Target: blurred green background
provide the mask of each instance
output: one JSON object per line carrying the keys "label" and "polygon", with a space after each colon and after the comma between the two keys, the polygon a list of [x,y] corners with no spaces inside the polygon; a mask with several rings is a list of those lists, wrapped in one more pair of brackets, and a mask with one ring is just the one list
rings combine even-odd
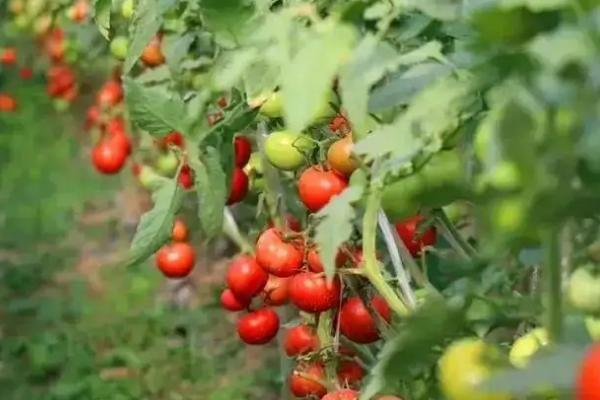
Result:
{"label": "blurred green background", "polygon": [[222,254],[201,254],[193,279],[184,285],[168,284],[151,262],[129,269],[121,268],[117,261],[124,255],[138,217],[147,207],[147,194],[139,189],[128,170],[113,179],[95,174],[88,160],[89,140],[82,131],[84,108],[59,111],[46,95],[43,79],[37,77],[27,82],[0,78],[0,90],[14,95],[19,103],[18,113],[0,115],[0,400],[96,400],[159,399],[163,400],[277,399],[282,381],[275,347],[249,348],[241,344],[235,333],[235,317],[222,311],[217,303],[227,258]]}

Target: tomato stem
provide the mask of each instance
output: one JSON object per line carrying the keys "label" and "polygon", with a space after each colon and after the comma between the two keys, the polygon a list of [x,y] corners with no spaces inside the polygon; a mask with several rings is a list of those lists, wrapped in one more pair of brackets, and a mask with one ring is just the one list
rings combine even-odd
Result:
{"label": "tomato stem", "polygon": [[545,281],[544,296],[546,311],[546,327],[551,341],[556,342],[561,339],[562,329],[562,299],[560,249],[560,243],[558,230],[551,229],[543,233],[543,242],[545,257],[545,263],[544,267]]}
{"label": "tomato stem", "polygon": [[284,220],[282,216],[285,212],[285,210],[280,210],[279,203],[279,197],[283,195],[283,193],[277,172],[271,165],[266,156],[264,148],[264,142],[267,135],[267,127],[265,122],[258,123],[259,124],[256,138],[264,171],[265,183],[264,193],[266,205],[273,224],[278,231],[282,232],[286,231]]}
{"label": "tomato stem", "polygon": [[376,238],[378,215],[382,195],[381,190],[375,187],[371,189],[367,199],[366,207],[363,219],[363,242],[364,272],[366,276],[382,297],[386,300],[393,311],[400,316],[409,316],[409,310],[399,297],[392,287],[386,282],[382,274],[376,255]]}
{"label": "tomato stem", "polygon": [[[328,348],[333,346],[333,339],[331,334],[333,321],[332,315],[332,311],[327,311],[319,314],[317,329],[317,333],[321,349]],[[326,378],[328,388],[331,389],[330,383],[335,381],[336,373],[335,366],[333,362],[327,362],[325,367],[327,380]]]}
{"label": "tomato stem", "polygon": [[472,259],[477,257],[477,251],[468,243],[450,220],[442,208],[432,211],[444,236],[455,250],[457,250],[461,255],[467,259]]}
{"label": "tomato stem", "polygon": [[224,212],[224,218],[223,231],[239,248],[243,253],[253,254],[254,248],[250,242],[240,231],[236,221],[228,207],[225,207]]}

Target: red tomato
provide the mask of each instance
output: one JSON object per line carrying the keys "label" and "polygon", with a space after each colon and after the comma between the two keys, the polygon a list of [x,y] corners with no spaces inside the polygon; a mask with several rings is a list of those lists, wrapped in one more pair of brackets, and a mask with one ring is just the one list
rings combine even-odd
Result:
{"label": "red tomato", "polygon": [[54,62],[62,62],[64,56],[65,50],[64,31],[60,28],[55,28],[50,32],[49,32],[45,39],[44,47],[46,52]]}
{"label": "red tomato", "polygon": [[71,103],[78,97],[79,91],[79,90],[77,86],[72,86],[59,96],[59,97],[67,102]]}
{"label": "red tomato", "polygon": [[576,400],[600,400],[600,344],[594,344],[587,352],[583,361],[579,368],[576,385]]}
{"label": "red tomato", "polygon": [[188,275],[192,270],[194,266],[196,257],[194,248],[188,242],[176,242],[163,246],[156,254],[156,264],[162,273],[169,278],[182,278]]}
{"label": "red tomato", "polygon": [[123,147],[109,140],[102,140],[92,149],[92,160],[93,164],[98,171],[104,174],[114,174],[120,171],[126,162],[127,154]]}
{"label": "red tomato", "polygon": [[189,166],[188,165],[184,165],[181,169],[178,179],[178,181],[181,186],[186,189],[190,189],[194,184],[194,179],[193,172]]}
{"label": "red tomato", "polygon": [[354,387],[356,385],[358,385],[364,376],[364,370],[361,365],[357,362],[353,360],[341,360],[338,365],[337,374],[338,379],[342,385],[346,385]]}
{"label": "red tomato", "polygon": [[325,371],[323,366],[319,363],[311,363],[309,364],[299,365],[292,373],[289,378],[289,386],[291,391],[294,396],[302,398],[310,396],[315,396],[318,398],[322,398],[327,392],[326,387],[321,383],[325,378]]}
{"label": "red tomato", "polygon": [[88,129],[96,125],[100,122],[101,118],[101,112],[100,110],[97,106],[93,105],[88,108],[86,115],[86,119],[85,128]]}
{"label": "red tomato", "polygon": [[266,344],[276,336],[279,328],[279,318],[276,312],[269,308],[263,308],[258,310],[251,312],[239,319],[237,328],[239,336],[243,342],[252,345]]}
{"label": "red tomato", "polygon": [[130,139],[126,132],[125,123],[123,119],[119,117],[110,120],[106,126],[105,131],[108,135],[108,139],[112,141],[117,145],[122,147],[128,155],[131,153],[132,144]]}
{"label": "red tomato", "polygon": [[185,143],[183,135],[179,132],[173,131],[164,136],[159,142],[159,146],[164,150],[165,150],[171,145],[181,148],[185,147]]}
{"label": "red tomato", "polygon": [[188,229],[184,221],[178,218],[177,217],[174,222],[171,235],[172,240],[178,242],[182,242],[187,241],[188,237]]}
{"label": "red tomato", "polygon": [[246,309],[250,303],[250,299],[246,299],[242,300],[236,297],[230,289],[225,289],[222,293],[220,299],[222,307],[227,310],[232,311],[240,311]]}
{"label": "red tomato", "polygon": [[[340,320],[340,329],[343,335],[354,342],[364,344],[371,343],[377,341],[380,337],[375,322],[360,297],[354,296],[346,300],[342,306],[339,316]],[[391,311],[386,301],[381,296],[374,296],[370,303],[372,307],[385,321],[390,322],[391,318]]]}
{"label": "red tomato", "polygon": [[311,272],[303,272],[294,276],[290,284],[290,297],[292,302],[301,310],[306,312],[315,313],[325,311],[332,308],[337,305],[340,299],[341,287],[340,281],[338,277],[334,278],[333,282],[328,283],[325,276]]}
{"label": "red tomato", "polygon": [[359,392],[349,389],[340,389],[329,393],[322,398],[322,400],[358,400],[359,398]]}
{"label": "red tomato", "polygon": [[349,130],[349,125],[347,120],[343,115],[339,114],[338,114],[330,121],[329,126],[330,130],[335,133],[347,133]]}
{"label": "red tomato", "polygon": [[259,266],[254,257],[247,255],[240,255],[233,260],[230,265],[227,272],[226,279],[228,286],[236,297],[243,299],[252,298],[264,289],[268,279],[268,274]]}
{"label": "red tomato", "polygon": [[263,290],[262,295],[264,303],[273,306],[280,306],[288,302],[289,296],[289,288],[290,278],[283,278],[272,275],[269,275],[267,283]]}
{"label": "red tomato", "polygon": [[436,242],[436,230],[434,226],[429,228],[419,236],[417,231],[419,225],[423,219],[421,215],[417,215],[396,224],[395,226],[398,234],[406,246],[413,257],[419,256],[423,248],[427,246],[433,246]]}
{"label": "red tomato", "polygon": [[248,177],[242,168],[236,167],[233,171],[233,175],[232,175],[230,192],[226,204],[231,205],[239,202],[243,200],[247,194],[248,190],[249,182]]}
{"label": "red tomato", "polygon": [[140,58],[145,65],[149,67],[155,67],[160,65],[165,62],[165,58],[162,52],[161,45],[161,37],[157,35],[148,43],[144,49]]}
{"label": "red tomato", "polygon": [[98,104],[102,107],[107,108],[114,106],[122,101],[123,97],[123,89],[119,81],[113,80],[109,80],[102,86],[97,94],[96,100]]}
{"label": "red tomato", "polygon": [[17,52],[16,48],[12,47],[5,47],[0,53],[0,64],[9,65],[13,65],[16,63],[17,59]]}
{"label": "red tomato", "polygon": [[[324,272],[324,267],[319,254],[317,250],[314,248],[308,251],[307,258],[307,262],[309,269],[313,272]],[[340,248],[336,256],[335,263],[338,268],[344,265],[347,258],[343,251],[342,252]]]}
{"label": "red tomato", "polygon": [[67,14],[70,19],[75,22],[83,22],[87,18],[89,11],[89,6],[86,0],[78,0],[69,8]]}
{"label": "red tomato", "polygon": [[330,166],[339,173],[346,176],[350,176],[352,173],[358,166],[352,158],[352,152],[354,144],[350,135],[349,135],[333,143],[329,148],[327,154],[327,159]]}
{"label": "red tomato", "polygon": [[307,325],[303,324],[302,325],[298,325],[291,328],[286,332],[283,346],[287,355],[291,357],[302,355],[317,351],[319,348],[319,340],[315,329]]}
{"label": "red tomato", "polygon": [[17,103],[13,96],[5,93],[0,93],[0,112],[14,112],[17,108]]}
{"label": "red tomato", "polygon": [[76,86],[76,78],[74,72],[70,67],[62,65],[55,65],[49,69],[47,74],[48,82],[47,88],[48,94],[52,97],[60,97]]}
{"label": "red tomato", "polygon": [[303,260],[303,243],[297,239],[295,242],[285,242],[278,231],[274,228],[270,228],[263,232],[259,237],[256,244],[256,259],[260,266],[273,275],[280,277],[288,277],[294,275],[300,270]]}
{"label": "red tomato", "polygon": [[347,187],[347,180],[342,176],[332,171],[328,171],[318,166],[313,166],[302,173],[299,179],[298,184],[299,195],[300,199],[310,212],[317,212],[329,202],[331,198],[340,193]]}
{"label": "red tomato", "polygon": [[33,72],[31,68],[26,67],[22,67],[19,71],[19,75],[22,80],[28,80],[32,78],[33,74]]}
{"label": "red tomato", "polygon": [[[285,221],[286,227],[290,230],[295,232],[299,232],[302,231],[302,226],[300,221],[293,215],[289,213],[288,212],[285,216]],[[274,227],[273,221],[269,221],[269,226],[270,228]]]}
{"label": "red tomato", "polygon": [[228,104],[227,98],[224,96],[223,96],[219,98],[217,102],[218,106],[222,108],[226,108]]}
{"label": "red tomato", "polygon": [[242,168],[248,163],[252,150],[252,146],[250,142],[246,137],[242,136],[236,136],[234,139],[235,164],[237,167]]}

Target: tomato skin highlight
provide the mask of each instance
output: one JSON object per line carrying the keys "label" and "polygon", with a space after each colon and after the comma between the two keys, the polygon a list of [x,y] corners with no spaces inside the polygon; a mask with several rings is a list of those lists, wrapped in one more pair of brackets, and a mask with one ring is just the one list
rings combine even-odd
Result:
{"label": "tomato skin highlight", "polygon": [[349,389],[341,389],[334,392],[331,392],[325,395],[322,399],[323,400],[358,400],[359,398],[359,392]]}
{"label": "tomato skin highlight", "polygon": [[190,274],[194,266],[196,257],[194,248],[188,242],[175,242],[164,246],[156,253],[156,264],[160,271],[168,278],[182,278]]}
{"label": "tomato skin highlight", "polygon": [[317,212],[327,204],[336,195],[340,193],[347,187],[348,183],[346,179],[333,171],[328,171],[318,166],[313,166],[303,172],[298,181],[298,185],[299,197],[302,202],[310,212]]}
{"label": "tomato skin highlight", "polygon": [[412,256],[416,257],[420,255],[423,248],[427,246],[431,246],[435,244],[437,240],[436,231],[435,227],[430,227],[420,235],[417,232],[419,224],[423,221],[423,216],[417,215],[395,224],[396,230]]}
{"label": "tomato skin highlight", "polygon": [[235,164],[237,167],[242,168],[247,164],[250,158],[252,151],[252,146],[250,142],[246,137],[242,136],[236,136],[234,139],[234,144]]}
{"label": "tomato skin highlight", "polygon": [[92,149],[92,162],[97,171],[104,174],[110,175],[118,173],[123,167],[127,158],[126,150],[120,145],[109,140],[102,140]]}
{"label": "tomato skin highlight", "polygon": [[[377,341],[380,337],[376,324],[368,309],[359,296],[355,296],[347,299],[342,306],[340,312],[340,330],[343,335],[353,342],[364,344],[371,343]],[[380,296],[374,296],[370,303],[373,308],[383,319],[389,323],[391,319],[391,311],[386,301]]]}
{"label": "tomato skin highlight", "polygon": [[277,334],[279,327],[279,318],[276,312],[269,308],[263,308],[249,313],[239,319],[237,327],[238,334],[241,340],[247,344],[254,345],[258,345],[265,344],[272,340]]}
{"label": "tomato skin highlight", "polygon": [[289,277],[295,274],[300,270],[303,260],[303,245],[298,243],[288,243],[284,241],[278,231],[274,228],[270,228],[261,234],[258,239],[256,245],[256,258],[259,265],[268,272],[279,277]]}
{"label": "tomato skin highlight", "polygon": [[273,306],[279,306],[283,305],[287,303],[289,299],[289,288],[290,278],[281,278],[270,274],[266,285],[262,292],[262,295],[264,303]]}
{"label": "tomato skin highlight", "polygon": [[[320,383],[325,377],[325,371],[323,366],[319,363],[312,363],[308,364],[299,365],[292,373],[289,378],[289,384],[290,390],[294,396],[302,398],[309,396],[315,396],[321,399],[327,392],[326,387]],[[305,376],[302,376],[298,373],[301,373]]]}
{"label": "tomato skin highlight", "polygon": [[336,306],[340,300],[341,288],[339,277],[336,276],[332,282],[328,283],[325,276],[311,272],[303,272],[294,276],[290,284],[290,298],[293,304],[301,310],[306,312],[313,313],[322,312],[330,309]]}
{"label": "tomato skin highlight", "polygon": [[587,352],[584,359],[579,368],[576,384],[576,400],[600,400],[600,344],[594,344]]}
{"label": "tomato skin highlight", "polygon": [[232,261],[228,269],[226,277],[227,285],[234,295],[240,299],[248,299],[253,297],[262,291],[267,283],[268,275],[257,263],[253,256],[246,255],[240,255]]}
{"label": "tomato skin highlight", "polygon": [[250,303],[250,299],[246,300],[241,300],[235,296],[231,290],[227,288],[222,293],[220,297],[220,301],[223,308],[229,311],[235,312],[243,310],[247,308]]}
{"label": "tomato skin highlight", "polygon": [[301,324],[288,329],[285,335],[283,347],[287,355],[290,357],[307,354],[319,350],[319,340],[316,332],[314,328],[305,324]]}
{"label": "tomato skin highlight", "polygon": [[231,205],[237,203],[241,201],[246,197],[248,190],[249,182],[248,177],[242,168],[236,167],[233,171],[233,175],[232,175],[230,192],[226,204]]}

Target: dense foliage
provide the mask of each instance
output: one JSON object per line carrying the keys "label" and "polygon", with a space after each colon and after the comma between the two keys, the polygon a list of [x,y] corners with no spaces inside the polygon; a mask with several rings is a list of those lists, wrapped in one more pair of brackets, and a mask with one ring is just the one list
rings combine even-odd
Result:
{"label": "dense foliage", "polygon": [[[294,396],[331,399],[371,399],[386,394],[408,399],[489,400],[519,398],[600,399],[598,349],[591,343],[599,337],[600,291],[599,263],[600,145],[600,2],[593,0],[390,1],[328,0],[137,0],[55,1],[11,0],[2,60],[6,69],[15,63],[16,32],[31,32],[38,38],[48,66],[48,93],[60,108],[76,101],[86,81],[80,78],[104,65],[106,79],[87,113],[87,126],[94,143],[91,160],[98,172],[115,175],[130,161],[140,184],[152,192],[154,206],[140,220],[125,265],[134,266],[156,253],[156,266],[169,278],[187,277],[197,263],[182,215],[196,214],[200,223],[196,236],[207,242],[225,234],[241,251],[230,264],[221,300],[225,309],[241,312],[237,330],[242,341],[253,346],[271,342],[285,324],[284,351],[296,361],[287,381]],[[2,99],[2,111],[13,112],[18,105]]]}

